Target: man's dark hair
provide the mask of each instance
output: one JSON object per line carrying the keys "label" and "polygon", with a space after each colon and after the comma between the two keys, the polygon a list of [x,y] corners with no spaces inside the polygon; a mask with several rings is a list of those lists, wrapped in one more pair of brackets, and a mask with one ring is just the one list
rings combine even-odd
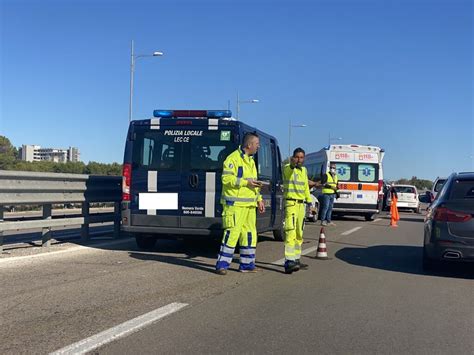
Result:
{"label": "man's dark hair", "polygon": [[242,148],[246,148],[249,144],[252,139],[255,138],[259,138],[259,136],[254,132],[247,132],[249,133],[245,133],[245,134],[242,141]]}
{"label": "man's dark hair", "polygon": [[303,155],[305,155],[305,151],[300,147],[296,148],[293,152],[293,157],[297,156],[295,155],[299,153],[303,153]]}

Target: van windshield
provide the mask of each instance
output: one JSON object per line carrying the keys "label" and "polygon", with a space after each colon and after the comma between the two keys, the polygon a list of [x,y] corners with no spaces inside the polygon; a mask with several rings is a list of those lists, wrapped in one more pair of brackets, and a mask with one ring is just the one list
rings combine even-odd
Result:
{"label": "van windshield", "polygon": [[162,131],[157,131],[149,130],[136,132],[133,147],[133,156],[132,160],[135,167],[152,170],[169,171],[184,171],[195,170],[216,171],[221,170],[225,158],[238,147],[233,141],[233,133],[229,130],[215,131],[181,129],[166,129]]}

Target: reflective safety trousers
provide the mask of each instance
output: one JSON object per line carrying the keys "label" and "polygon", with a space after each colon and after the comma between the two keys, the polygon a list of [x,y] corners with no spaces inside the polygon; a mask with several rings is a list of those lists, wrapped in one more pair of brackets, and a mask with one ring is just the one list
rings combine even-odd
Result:
{"label": "reflective safety trousers", "polygon": [[284,186],[284,195],[285,199],[292,199],[303,200],[307,202],[311,202],[312,201],[309,189],[307,171],[305,167],[298,168],[294,167],[293,169],[290,164],[286,164],[283,170]]}
{"label": "reflective safety trousers", "polygon": [[229,206],[225,205],[223,211],[222,219],[223,219],[224,234],[216,265],[216,269],[228,269],[232,261],[235,247],[238,241],[240,248],[240,270],[253,270],[255,267],[255,256],[257,241],[256,218],[256,207],[252,206]]}
{"label": "reflective safety trousers", "polygon": [[[331,174],[331,173],[328,172],[326,173],[327,177],[327,184],[336,189],[337,188],[338,180],[337,173],[334,177],[334,179]],[[323,188],[322,191],[323,194],[333,194],[336,192],[331,188]]]}
{"label": "reflective safety trousers", "polygon": [[223,205],[236,206],[256,206],[258,201],[262,200],[260,193],[259,188],[252,188],[248,187],[248,180],[250,179],[257,180],[257,171],[253,157],[246,155],[244,151],[242,151],[240,147],[228,156],[224,161],[222,177],[222,189],[221,202]]}
{"label": "reflective safety trousers", "polygon": [[305,221],[305,216],[306,208],[304,203],[299,203],[295,201],[286,201],[285,206],[286,211],[285,220],[285,267],[289,262],[293,262],[299,260],[301,256],[301,247],[303,243],[303,232]]}

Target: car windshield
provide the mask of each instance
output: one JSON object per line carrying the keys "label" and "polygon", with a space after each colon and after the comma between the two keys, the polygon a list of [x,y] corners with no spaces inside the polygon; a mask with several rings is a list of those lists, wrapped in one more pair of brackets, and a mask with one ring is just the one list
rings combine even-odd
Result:
{"label": "car windshield", "polygon": [[455,180],[453,183],[451,191],[450,199],[460,199],[462,200],[467,199],[474,200],[474,180],[470,179],[472,180]]}
{"label": "car windshield", "polygon": [[395,189],[397,193],[415,193],[415,189],[413,187],[407,186],[395,186]]}
{"label": "car windshield", "polygon": [[434,189],[435,192],[440,192],[446,181],[446,179],[439,179],[436,183]]}

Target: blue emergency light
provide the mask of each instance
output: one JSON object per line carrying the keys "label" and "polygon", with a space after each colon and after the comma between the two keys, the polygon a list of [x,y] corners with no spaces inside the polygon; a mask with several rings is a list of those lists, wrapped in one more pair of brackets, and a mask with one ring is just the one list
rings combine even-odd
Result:
{"label": "blue emergency light", "polygon": [[158,110],[154,110],[153,115],[154,117],[163,118],[171,118],[194,117],[218,118],[229,118],[233,116],[230,110],[207,110],[209,111],[203,110],[164,110],[160,109]]}

